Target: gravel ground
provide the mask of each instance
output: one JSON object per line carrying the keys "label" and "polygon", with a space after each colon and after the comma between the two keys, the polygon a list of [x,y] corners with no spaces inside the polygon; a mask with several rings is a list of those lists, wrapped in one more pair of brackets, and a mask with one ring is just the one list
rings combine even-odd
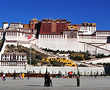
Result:
{"label": "gravel ground", "polygon": [[52,87],[44,87],[44,79],[42,78],[30,78],[29,81],[26,77],[24,80],[14,80],[11,78],[7,78],[7,80],[5,81],[0,80],[0,90],[110,90],[110,77],[96,77],[98,78],[90,77],[80,77],[80,87],[77,87],[76,83],[76,79],[70,79],[54,78],[52,79],[53,85]]}

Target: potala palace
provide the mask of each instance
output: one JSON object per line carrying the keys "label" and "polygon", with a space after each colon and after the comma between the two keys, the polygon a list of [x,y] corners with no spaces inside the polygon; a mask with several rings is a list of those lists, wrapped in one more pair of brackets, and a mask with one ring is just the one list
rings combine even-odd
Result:
{"label": "potala palace", "polygon": [[[64,19],[55,19],[57,20],[44,19],[41,21],[39,21],[35,18],[31,20],[30,19],[29,24],[15,23],[13,23],[3,22],[2,28],[0,28],[0,38],[3,43],[2,43],[0,51],[0,66],[12,66],[18,64],[18,66],[22,66],[27,65],[26,54],[24,53],[13,53],[15,52],[9,53],[5,53],[6,45],[16,45],[14,46],[21,45],[25,47],[32,48],[46,54],[51,54],[44,51],[42,50],[44,49],[59,50],[63,51],[67,51],[84,52],[89,51],[89,53],[93,55],[98,54],[110,55],[110,31],[106,31],[98,30],[96,28],[96,23],[87,23],[85,22],[81,24],[70,24],[72,23]],[[15,67],[14,68],[15,71]],[[8,72],[7,70],[6,72]]]}
{"label": "potala palace", "polygon": [[31,46],[36,48],[39,49],[48,48],[46,49],[58,50],[69,51],[67,50],[79,52],[81,51],[83,52],[88,51],[92,54],[103,53],[101,54],[109,55],[110,51],[110,44],[109,46],[110,38],[110,31],[105,31],[96,30],[96,23],[88,23],[76,24],[72,25],[69,21],[63,20],[59,20],[61,19],[55,20],[44,19],[41,21],[36,20],[38,19],[33,19],[28,23],[30,24],[13,23],[7,24],[9,23],[5,22],[4,21],[3,26],[0,30],[0,39],[1,39],[5,38],[3,46],[1,50],[1,54],[5,53],[4,52],[5,47],[7,44],[22,45],[26,47],[30,47]]}
{"label": "potala palace", "polygon": [[88,23],[76,24],[72,25],[69,21],[63,20],[58,19],[56,20],[43,19],[42,21],[38,21],[38,20],[34,18],[35,19],[30,20],[29,24],[13,23],[7,24],[9,23],[5,22],[4,21],[3,26],[0,30],[0,39],[3,39],[4,37],[4,42],[2,47],[1,50],[1,54],[3,54],[5,49],[5,47],[7,44],[22,45],[26,47],[30,47],[35,48],[38,50],[40,50],[44,48],[55,50],[72,51],[80,52],[81,51],[83,52],[88,51],[92,54],[96,54],[100,53],[102,54],[109,55],[110,53],[110,44],[109,46],[110,38],[110,31],[104,31],[96,30],[96,23]]}

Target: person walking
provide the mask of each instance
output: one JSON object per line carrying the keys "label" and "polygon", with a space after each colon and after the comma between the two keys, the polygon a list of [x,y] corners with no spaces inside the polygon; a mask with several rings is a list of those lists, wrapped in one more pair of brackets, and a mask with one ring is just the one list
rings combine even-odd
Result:
{"label": "person walking", "polygon": [[27,77],[28,81],[30,77],[30,74],[28,70],[27,72]]}
{"label": "person walking", "polygon": [[22,79],[22,73],[19,74],[19,79]]}
{"label": "person walking", "polygon": [[4,72],[3,76],[3,79],[6,80],[6,74]]}
{"label": "person walking", "polygon": [[24,79],[25,74],[23,72],[22,75],[22,79]]}
{"label": "person walking", "polygon": [[76,76],[77,82],[77,87],[80,87],[80,76],[78,75]]}
{"label": "person walking", "polygon": [[3,73],[2,78],[3,82],[4,81],[6,80],[6,76],[5,73]]}
{"label": "person walking", "polygon": [[50,77],[50,86],[54,86],[52,84],[52,77]]}
{"label": "person walking", "polygon": [[15,81],[16,77],[16,72],[14,72],[13,74],[13,78]]}

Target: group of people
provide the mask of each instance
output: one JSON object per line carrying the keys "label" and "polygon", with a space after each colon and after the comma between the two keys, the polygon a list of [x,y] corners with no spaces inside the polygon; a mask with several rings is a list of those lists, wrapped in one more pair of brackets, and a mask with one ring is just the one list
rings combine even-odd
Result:
{"label": "group of people", "polygon": [[[25,75],[24,73],[21,73],[18,75],[19,79],[24,79]],[[13,73],[13,79],[16,79],[17,75],[16,73]]]}
{"label": "group of people", "polygon": [[[44,87],[48,87],[52,86],[52,78],[48,72],[47,71],[44,75]],[[78,88],[80,85],[80,76],[78,74],[76,77],[77,85]],[[1,78],[4,82],[6,79],[6,74],[4,73],[1,74]],[[20,73],[19,75],[19,79],[24,79],[25,75],[24,73]],[[16,79],[17,75],[14,71],[13,75],[13,79]],[[28,80],[29,79],[29,75],[27,75]]]}
{"label": "group of people", "polygon": [[45,73],[44,78],[44,86],[48,87],[52,86],[52,78],[51,78],[49,73]]}
{"label": "group of people", "polygon": [[[52,86],[52,78],[51,78],[49,73],[45,73],[44,78],[44,85],[45,87],[49,87]],[[77,87],[80,87],[80,75],[77,75],[76,77]]]}
{"label": "group of people", "polygon": [[[4,82],[6,79],[6,74],[5,73],[1,73],[1,78]],[[19,79],[24,79],[25,75],[24,73],[21,73],[18,75]],[[14,72],[13,75],[13,79],[17,79],[17,73]],[[10,77],[11,77],[11,76],[10,75]]]}

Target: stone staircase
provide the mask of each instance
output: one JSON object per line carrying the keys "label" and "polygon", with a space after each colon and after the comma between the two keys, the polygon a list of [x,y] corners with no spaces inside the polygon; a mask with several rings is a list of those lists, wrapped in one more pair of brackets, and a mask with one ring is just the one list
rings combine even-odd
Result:
{"label": "stone staircase", "polygon": [[99,46],[92,45],[91,43],[85,43],[87,44],[100,49],[110,52],[110,50],[103,48]]}
{"label": "stone staircase", "polygon": [[35,44],[31,44],[31,48],[32,48],[40,52],[49,56],[53,56],[56,57],[58,56],[50,52],[47,52],[43,50],[36,45]]}
{"label": "stone staircase", "polygon": [[106,44],[104,44],[97,46],[92,44],[92,43],[81,42],[79,43],[84,43],[85,45],[85,49],[86,47],[85,51],[88,51],[92,54],[98,54],[98,53],[106,55],[110,55],[110,50],[106,49],[102,47],[99,47],[104,45]]}

